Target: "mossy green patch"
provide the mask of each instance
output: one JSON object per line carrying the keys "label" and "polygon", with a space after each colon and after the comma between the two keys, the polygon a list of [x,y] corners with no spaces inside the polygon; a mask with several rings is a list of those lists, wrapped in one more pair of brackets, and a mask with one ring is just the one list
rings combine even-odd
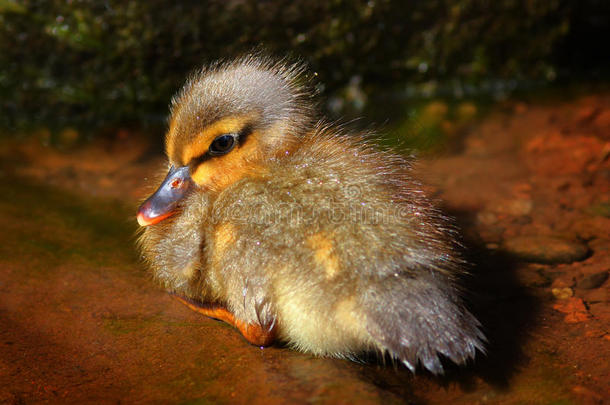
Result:
{"label": "mossy green patch", "polygon": [[[104,266],[130,263],[131,272],[136,267],[137,259],[133,243],[136,224],[129,224],[130,209],[120,202],[116,201],[87,198],[21,178],[11,176],[10,181],[0,182],[0,209],[3,213],[0,224],[4,231],[0,235],[0,254],[6,259],[20,259],[27,258],[28,264],[24,276],[31,274],[43,274],[59,264],[68,262],[86,265],[74,267],[95,269]],[[126,266],[110,266],[119,270]]]}
{"label": "mossy green patch", "polygon": [[202,324],[193,322],[175,321],[168,320],[159,315],[144,317],[138,315],[134,316],[114,314],[102,316],[103,319],[104,329],[115,335],[122,335],[140,331],[141,330],[147,328],[153,329],[158,328],[168,329],[169,328],[175,329],[186,328],[201,327]]}
{"label": "mossy green patch", "polygon": [[521,403],[548,405],[554,404],[569,405],[573,404],[570,393],[567,388],[567,384],[566,378],[558,368],[555,363],[557,360],[552,356],[543,352],[539,352],[539,357],[538,361],[544,362],[534,369],[527,373],[520,375],[519,380],[514,382],[510,391],[510,395]]}
{"label": "mossy green patch", "polygon": [[152,327],[160,322],[160,317],[158,316],[147,317],[137,316],[121,316],[114,314],[103,317],[104,325],[104,329],[114,335],[124,335],[139,331],[146,328]]}
{"label": "mossy green patch", "polygon": [[180,403],[182,404],[180,405],[206,405],[219,404],[223,404],[228,403],[220,400],[216,397],[213,396],[209,397],[204,398],[204,397],[194,399],[190,399]]}
{"label": "mossy green patch", "polygon": [[608,218],[610,218],[610,203],[600,203],[591,206],[586,209],[587,213],[588,213],[595,216],[602,216]]}
{"label": "mossy green patch", "polygon": [[184,373],[178,377],[168,382],[167,386],[171,392],[199,393],[203,392],[210,393],[206,395],[188,398],[183,398],[182,404],[206,404],[210,403],[217,404],[227,403],[217,396],[219,388],[222,391],[227,389],[226,381],[221,382],[228,371],[224,369],[218,359],[211,356],[208,351],[203,350],[199,352],[195,361],[195,367],[189,369]]}
{"label": "mossy green patch", "polygon": [[131,318],[133,319],[117,318],[108,318],[104,320],[104,328],[111,333],[115,335],[122,335],[127,334],[141,330],[149,324],[151,320]]}
{"label": "mossy green patch", "polygon": [[11,0],[0,0],[0,13],[16,13],[20,14],[26,12],[26,7],[19,3],[15,1]]}
{"label": "mossy green patch", "polygon": [[372,121],[388,121],[387,125],[377,129],[379,136],[379,142],[383,145],[404,152],[434,152],[447,149],[454,149],[460,142],[460,138],[470,126],[490,111],[487,105],[490,101],[484,98],[469,100],[448,97],[431,99],[426,98],[394,100],[390,103],[386,100],[371,104],[363,114]]}

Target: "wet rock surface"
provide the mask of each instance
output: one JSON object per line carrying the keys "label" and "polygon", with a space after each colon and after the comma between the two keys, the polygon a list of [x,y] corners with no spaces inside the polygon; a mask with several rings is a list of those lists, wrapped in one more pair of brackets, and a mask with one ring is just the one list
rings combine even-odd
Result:
{"label": "wet rock surface", "polygon": [[601,271],[603,272],[594,273],[586,276],[577,283],[577,288],[586,289],[595,289],[601,287],[608,278],[608,271]]}
{"label": "wet rock surface", "polygon": [[508,253],[526,261],[549,264],[560,263],[569,263],[582,260],[588,256],[589,252],[587,245],[579,242],[557,237],[547,236],[521,236],[508,239],[503,243],[503,247]]}
{"label": "wet rock surface", "polygon": [[487,352],[466,368],[448,367],[448,375],[437,379],[421,371],[415,376],[392,362],[355,363],[345,360],[317,358],[280,347],[261,349],[247,344],[237,331],[224,324],[198,315],[169,297],[150,280],[133,247],[136,224],[133,217],[138,198],[146,194],[163,159],[141,138],[119,134],[115,140],[59,152],[34,142],[7,145],[0,149],[0,311],[0,403],[262,403],[476,404],[602,404],[610,398],[610,364],[604,360],[610,358],[610,223],[605,210],[610,202],[610,139],[605,118],[610,110],[609,96],[594,96],[548,105],[520,103],[504,105],[466,133],[461,150],[419,163],[419,174],[436,189],[445,209],[457,219],[463,231],[472,276],[465,280],[471,307],[481,321],[489,340]]}

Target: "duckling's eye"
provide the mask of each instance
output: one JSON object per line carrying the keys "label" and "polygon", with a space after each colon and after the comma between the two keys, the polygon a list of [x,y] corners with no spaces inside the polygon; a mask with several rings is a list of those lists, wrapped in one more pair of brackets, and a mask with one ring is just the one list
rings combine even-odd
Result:
{"label": "duckling's eye", "polygon": [[208,150],[209,153],[214,156],[219,156],[227,153],[232,150],[236,143],[236,136],[233,134],[226,134],[219,136],[212,141]]}

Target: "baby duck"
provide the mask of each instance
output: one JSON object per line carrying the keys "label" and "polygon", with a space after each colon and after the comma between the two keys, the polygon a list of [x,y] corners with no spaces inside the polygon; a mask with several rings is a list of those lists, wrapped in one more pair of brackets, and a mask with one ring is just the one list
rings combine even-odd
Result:
{"label": "baby duck", "polygon": [[458,279],[465,269],[454,239],[455,231],[441,212],[427,199],[404,157],[372,147],[363,136],[344,133],[338,128],[317,120],[302,66],[257,56],[247,56],[235,61],[218,63],[193,75],[172,102],[170,124],[165,140],[169,172],[156,191],[139,208],[137,220],[144,229],[139,241],[142,253],[159,284],[195,310],[234,325],[252,345],[267,346],[277,340],[299,350],[323,356],[354,358],[364,352],[388,353],[414,371],[419,364],[435,374],[444,372],[439,354],[460,365],[475,356],[476,349],[483,350],[484,339],[477,321],[461,302]]}

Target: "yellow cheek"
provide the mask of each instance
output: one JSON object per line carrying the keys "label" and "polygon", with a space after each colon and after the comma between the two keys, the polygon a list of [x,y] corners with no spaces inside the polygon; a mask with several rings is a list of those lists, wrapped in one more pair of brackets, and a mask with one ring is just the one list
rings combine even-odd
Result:
{"label": "yellow cheek", "polygon": [[212,181],[212,179],[214,172],[213,164],[209,163],[206,163],[199,165],[195,171],[191,176],[194,182],[198,185],[205,188],[210,188],[209,186]]}
{"label": "yellow cheek", "polygon": [[201,187],[211,190],[220,191],[234,183],[245,177],[258,177],[262,172],[262,167],[254,162],[259,147],[258,134],[253,132],[248,137],[243,145],[240,145],[226,155],[211,158],[199,165],[191,176],[194,182]]}

